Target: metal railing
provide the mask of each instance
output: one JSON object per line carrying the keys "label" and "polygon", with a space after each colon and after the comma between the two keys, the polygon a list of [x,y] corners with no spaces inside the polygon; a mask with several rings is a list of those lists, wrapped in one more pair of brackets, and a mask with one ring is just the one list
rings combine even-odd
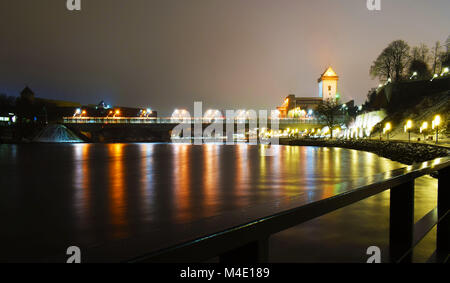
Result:
{"label": "metal railing", "polygon": [[[130,259],[130,254],[122,260],[134,262],[198,262],[219,256],[221,262],[266,262],[268,258],[268,240],[271,235],[313,219],[390,189],[390,218],[389,253],[391,262],[411,262],[413,247],[437,224],[436,250],[430,261],[447,261],[450,250],[450,223],[449,219],[450,195],[450,157],[445,157],[364,178],[341,184],[339,191],[330,197],[309,197],[306,201],[302,198],[295,200],[290,200],[282,205],[267,206],[262,210],[243,212],[239,212],[235,215],[185,226],[179,234],[173,236],[173,244],[161,249],[161,244],[156,241],[149,244],[150,239],[143,239],[147,246],[139,244],[134,250],[141,253]],[[421,220],[414,224],[414,180],[418,177],[438,171],[438,194],[437,207],[424,216]],[[203,235],[198,237],[198,230],[202,228]],[[175,243],[182,239],[191,239]],[[131,242],[129,248],[133,250]]]}

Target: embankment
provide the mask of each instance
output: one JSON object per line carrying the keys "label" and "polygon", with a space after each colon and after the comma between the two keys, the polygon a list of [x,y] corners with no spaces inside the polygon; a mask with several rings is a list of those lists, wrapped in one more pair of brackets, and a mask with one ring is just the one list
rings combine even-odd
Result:
{"label": "embankment", "polygon": [[330,147],[338,147],[372,152],[380,156],[409,165],[418,162],[422,162],[441,157],[450,156],[450,148],[420,143],[411,143],[396,141],[359,140],[331,140],[309,139],[299,139],[297,140],[293,140],[287,141],[287,144],[292,145]]}

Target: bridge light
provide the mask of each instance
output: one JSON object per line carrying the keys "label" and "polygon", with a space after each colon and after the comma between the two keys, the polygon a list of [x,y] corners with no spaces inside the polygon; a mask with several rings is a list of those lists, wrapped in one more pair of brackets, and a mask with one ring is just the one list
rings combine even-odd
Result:
{"label": "bridge light", "polygon": [[81,109],[79,108],[78,107],[75,111],[74,115],[72,116],[75,117],[76,117],[76,116],[81,114]]}

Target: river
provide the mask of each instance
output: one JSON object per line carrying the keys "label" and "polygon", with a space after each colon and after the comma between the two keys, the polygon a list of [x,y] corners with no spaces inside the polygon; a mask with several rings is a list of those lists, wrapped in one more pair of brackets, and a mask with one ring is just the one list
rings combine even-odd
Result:
{"label": "river", "polygon": [[[160,143],[162,144],[40,144],[0,145],[1,196],[0,201],[0,219],[3,231],[0,236],[0,261],[33,261],[66,251],[62,248],[71,245],[87,246],[100,245],[104,242],[150,234],[157,228],[162,237],[174,227],[248,207],[259,205],[281,198],[328,188],[345,181],[395,169],[404,165],[367,152],[346,149],[292,146],[272,146],[276,156],[263,156],[264,146],[207,144],[198,145]],[[371,245],[377,245],[387,252],[389,213],[389,190],[363,201],[274,235],[271,239],[270,259],[275,262],[332,261],[364,261],[366,248]],[[416,221],[436,205],[436,181],[428,176],[416,179]],[[429,239],[414,254],[419,260],[429,254],[433,239]]]}

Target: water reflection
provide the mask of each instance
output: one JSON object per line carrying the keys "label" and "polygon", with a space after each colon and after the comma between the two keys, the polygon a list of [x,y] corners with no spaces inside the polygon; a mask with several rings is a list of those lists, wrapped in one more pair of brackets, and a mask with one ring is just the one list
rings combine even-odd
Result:
{"label": "water reflection", "polygon": [[152,210],[154,194],[154,182],[153,175],[154,167],[153,154],[154,144],[141,144],[140,146],[141,156],[140,169],[141,179],[140,177],[141,183],[140,181],[141,189],[140,187],[141,198],[142,214],[145,222],[148,222],[152,220]]}
{"label": "water reflection", "polygon": [[218,195],[220,176],[219,160],[220,156],[220,146],[216,144],[204,144],[203,164],[205,165],[203,175],[204,194],[205,204],[206,209],[204,211],[205,216],[210,216],[214,215],[215,211],[219,204]]}
{"label": "water reflection", "polygon": [[[9,210],[3,215],[22,215],[20,227],[34,227],[37,232],[27,235],[45,243],[49,241],[47,234],[39,231],[52,231],[54,239],[66,239],[75,242],[83,239],[88,244],[98,243],[106,239],[131,237],[148,233],[169,233],[174,226],[225,213],[278,200],[282,198],[304,195],[311,199],[340,193],[344,188],[338,183],[395,169],[403,166],[370,153],[353,150],[309,147],[271,146],[272,156],[262,156],[267,146],[252,146],[244,143],[233,146],[214,144],[197,146],[186,144],[81,144],[77,145],[67,145],[1,146],[2,170],[13,177],[2,180],[4,193],[1,203]],[[372,201],[368,208],[385,207],[388,200],[384,195]],[[19,227],[11,219],[5,216],[0,217],[10,227]],[[358,211],[345,214],[346,219],[351,218],[352,213],[362,214]],[[342,221],[341,216],[330,219],[337,222]],[[57,231],[50,223],[59,225]],[[43,164],[37,167],[29,164]]]}
{"label": "water reflection", "polygon": [[73,181],[74,187],[74,211],[77,215],[77,220],[80,228],[86,227],[89,221],[88,217],[91,209],[90,205],[91,203],[91,182],[90,184],[91,173],[88,160],[89,158],[91,144],[78,144],[74,146],[74,177]]}
{"label": "water reflection", "polygon": [[[226,210],[243,208],[255,204],[279,198],[294,196],[304,193],[310,197],[329,197],[342,191],[341,182],[364,176],[370,176],[402,166],[401,165],[370,153],[334,148],[271,146],[272,156],[264,156],[259,152],[267,149],[241,144],[230,146],[211,144],[196,146],[185,144],[138,144],[134,145],[114,144],[106,145],[106,153],[100,146],[84,145],[73,145],[74,159],[74,171],[72,183],[74,184],[74,207],[82,227],[88,223],[92,208],[98,199],[92,200],[92,194],[100,194],[93,181],[93,172],[106,175],[95,176],[97,186],[102,184],[98,178],[106,179],[109,218],[116,237],[126,237],[129,232],[129,221],[134,222],[139,230],[139,223],[153,224],[164,220],[183,223],[204,217],[216,215]],[[104,165],[108,168],[105,172],[93,170]],[[90,164],[90,160],[95,160],[95,164]]]}
{"label": "water reflection", "polygon": [[125,144],[109,144],[108,147],[109,155],[111,158],[109,164],[109,170],[107,178],[109,179],[109,207],[111,215],[111,219],[110,220],[113,226],[113,233],[114,237],[121,238],[128,236],[126,212],[127,206],[125,196],[126,192],[125,183],[125,177],[126,169],[124,159],[125,159],[124,152]]}
{"label": "water reflection", "polygon": [[173,190],[175,193],[176,219],[180,222],[184,222],[192,218],[193,212],[190,208],[192,204],[190,200],[190,196],[193,190],[198,189],[198,188],[190,186],[191,180],[191,176],[190,172],[191,168],[189,160],[190,153],[191,149],[190,145],[186,144],[174,144],[173,167],[173,174],[174,178],[173,183]]}

